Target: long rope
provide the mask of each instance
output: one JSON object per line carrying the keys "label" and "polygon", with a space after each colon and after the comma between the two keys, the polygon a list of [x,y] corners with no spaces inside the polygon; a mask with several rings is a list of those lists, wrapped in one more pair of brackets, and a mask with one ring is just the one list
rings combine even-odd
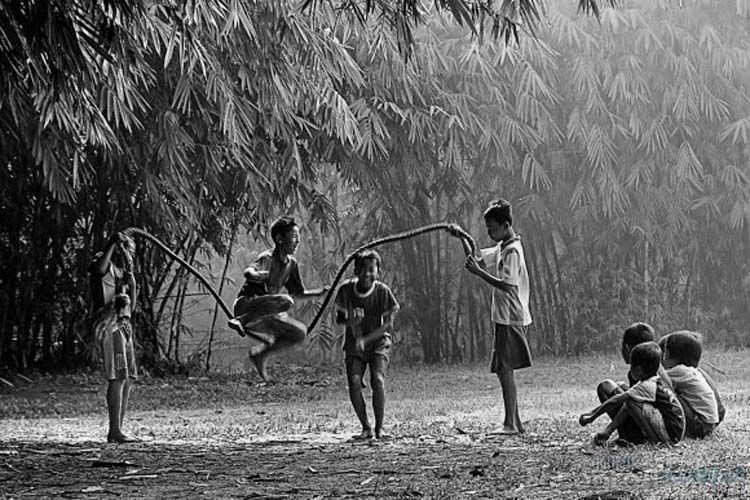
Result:
{"label": "long rope", "polygon": [[471,249],[471,253],[476,253],[476,246],[472,237],[462,229],[452,224],[446,223],[435,223],[404,232],[394,234],[378,239],[372,241],[358,248],[349,255],[338,271],[316,315],[310,323],[307,329],[309,334],[317,324],[327,307],[347,267],[355,258],[357,253],[387,243],[394,242],[417,236],[431,231],[446,230],[452,226],[456,227],[461,237],[467,241]]}
{"label": "long rope", "polygon": [[[307,328],[308,334],[316,326],[330,302],[338,284],[348,266],[355,258],[359,252],[384,244],[398,241],[414,237],[429,232],[441,230],[448,230],[451,226],[456,227],[460,237],[467,241],[473,254],[476,252],[476,246],[472,237],[462,229],[449,223],[435,223],[374,240],[358,248],[349,255],[338,271],[317,313]],[[210,284],[195,268],[169,248],[157,238],[141,228],[131,227],[122,232],[129,236],[136,234],[144,237],[153,243],[175,260],[181,264],[199,280],[211,294],[229,318],[233,318],[233,313],[221,297]]]}
{"label": "long rope", "polygon": [[229,318],[233,318],[233,313],[221,297],[214,289],[208,281],[191,265],[170,249],[162,242],[157,238],[141,228],[135,227],[130,227],[122,232],[129,236],[133,234],[141,235],[156,245],[171,257],[176,260],[191,272],[206,288],[212,295]]}

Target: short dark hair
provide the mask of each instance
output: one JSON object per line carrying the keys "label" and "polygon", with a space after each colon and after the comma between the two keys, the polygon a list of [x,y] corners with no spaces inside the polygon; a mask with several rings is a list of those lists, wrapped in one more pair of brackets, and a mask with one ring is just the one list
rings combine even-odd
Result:
{"label": "short dark hair", "polygon": [[655,341],[655,331],[649,324],[641,322],[636,322],[627,327],[624,332],[622,340],[622,344],[631,347],[631,348],[642,343],[647,342]]}
{"label": "short dark hair", "polygon": [[494,201],[493,201],[483,214],[485,220],[492,220],[500,224],[508,222],[509,226],[513,224],[512,209],[511,204],[507,201],[503,199],[499,199]]}
{"label": "short dark hair", "polygon": [[687,366],[698,367],[702,354],[702,336],[700,333],[686,330],[681,330],[666,335],[659,340],[659,344],[663,351],[667,351],[670,359],[674,360],[679,364],[683,364]]}
{"label": "short dark hair", "polygon": [[293,217],[287,216],[283,216],[275,221],[271,226],[271,236],[273,241],[275,242],[277,236],[281,236],[285,235],[295,227],[299,227],[296,221]]}
{"label": "short dark hair", "polygon": [[356,253],[354,260],[354,269],[355,273],[359,273],[360,269],[363,267],[366,260],[374,260],[376,263],[379,270],[382,263],[380,255],[374,250],[369,249]]}
{"label": "short dark hair", "polygon": [[630,361],[631,367],[640,367],[645,377],[648,378],[657,374],[661,363],[662,351],[658,344],[654,340],[636,345],[632,350],[630,354]]}

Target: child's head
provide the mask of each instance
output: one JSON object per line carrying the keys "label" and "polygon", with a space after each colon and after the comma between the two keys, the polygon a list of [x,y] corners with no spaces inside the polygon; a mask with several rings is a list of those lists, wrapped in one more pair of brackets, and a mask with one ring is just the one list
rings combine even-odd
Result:
{"label": "child's head", "polygon": [[365,250],[355,254],[354,265],[354,270],[360,284],[369,287],[378,278],[381,265],[381,257],[375,250]]}
{"label": "child's head", "polygon": [[653,328],[646,323],[640,322],[632,324],[625,329],[622,340],[621,351],[623,359],[626,363],[630,363],[631,352],[634,347],[645,342],[651,342],[655,340],[655,333]]}
{"label": "child's head", "polygon": [[285,216],[275,221],[271,227],[271,235],[275,245],[284,253],[288,255],[294,254],[299,244],[300,239],[299,232],[299,228],[294,218]]}
{"label": "child's head", "polygon": [[664,365],[667,369],[680,364],[697,368],[699,364],[702,353],[702,336],[698,333],[684,330],[671,333],[663,337],[659,340],[659,344],[663,352],[664,360]]}
{"label": "child's head", "polygon": [[487,230],[490,237],[495,241],[502,241],[508,238],[510,229],[513,223],[512,210],[510,203],[503,199],[498,199],[490,204],[483,214]]}
{"label": "child's head", "polygon": [[656,375],[661,364],[662,352],[658,344],[654,340],[636,345],[630,353],[631,374],[639,381],[647,379]]}

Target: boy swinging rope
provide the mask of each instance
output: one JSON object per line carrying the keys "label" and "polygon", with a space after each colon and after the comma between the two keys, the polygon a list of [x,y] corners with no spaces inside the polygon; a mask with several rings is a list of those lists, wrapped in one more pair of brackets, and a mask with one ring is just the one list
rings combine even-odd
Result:
{"label": "boy swinging rope", "polygon": [[505,414],[503,428],[493,432],[497,434],[514,434],[523,433],[524,429],[518,412],[517,391],[514,375],[514,370],[531,367],[531,352],[526,338],[527,328],[532,322],[529,310],[529,281],[523,249],[519,236],[514,231],[511,204],[505,200],[499,199],[491,204],[483,215],[488,234],[493,241],[497,242],[496,246],[481,250],[481,256],[475,256],[467,241],[462,235],[459,226],[450,227],[449,231],[452,235],[460,237],[467,256],[465,267],[471,273],[492,287],[492,318],[495,328],[494,348],[490,370],[497,375],[501,385]]}
{"label": "boy swinging rope", "polygon": [[[250,335],[263,341],[250,349],[250,356],[262,380],[268,380],[266,365],[268,356],[274,352],[302,343],[307,333],[306,326],[286,313],[294,303],[293,297],[300,298],[318,297],[326,293],[330,287],[312,290],[305,289],[300,276],[297,260],[293,256],[300,242],[299,226],[292,217],[281,217],[271,225],[271,234],[275,247],[260,253],[256,259],[244,272],[245,282],[234,303],[234,317],[228,322],[229,326],[237,331],[241,336]],[[284,287],[290,294],[280,293]]]}

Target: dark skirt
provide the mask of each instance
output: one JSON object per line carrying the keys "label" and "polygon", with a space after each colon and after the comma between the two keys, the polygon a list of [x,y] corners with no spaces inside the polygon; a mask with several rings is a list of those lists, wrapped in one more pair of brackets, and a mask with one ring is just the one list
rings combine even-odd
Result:
{"label": "dark skirt", "polygon": [[513,370],[530,367],[531,365],[531,354],[526,335],[527,327],[495,324],[495,337],[494,350],[492,356],[490,371],[497,374]]}

